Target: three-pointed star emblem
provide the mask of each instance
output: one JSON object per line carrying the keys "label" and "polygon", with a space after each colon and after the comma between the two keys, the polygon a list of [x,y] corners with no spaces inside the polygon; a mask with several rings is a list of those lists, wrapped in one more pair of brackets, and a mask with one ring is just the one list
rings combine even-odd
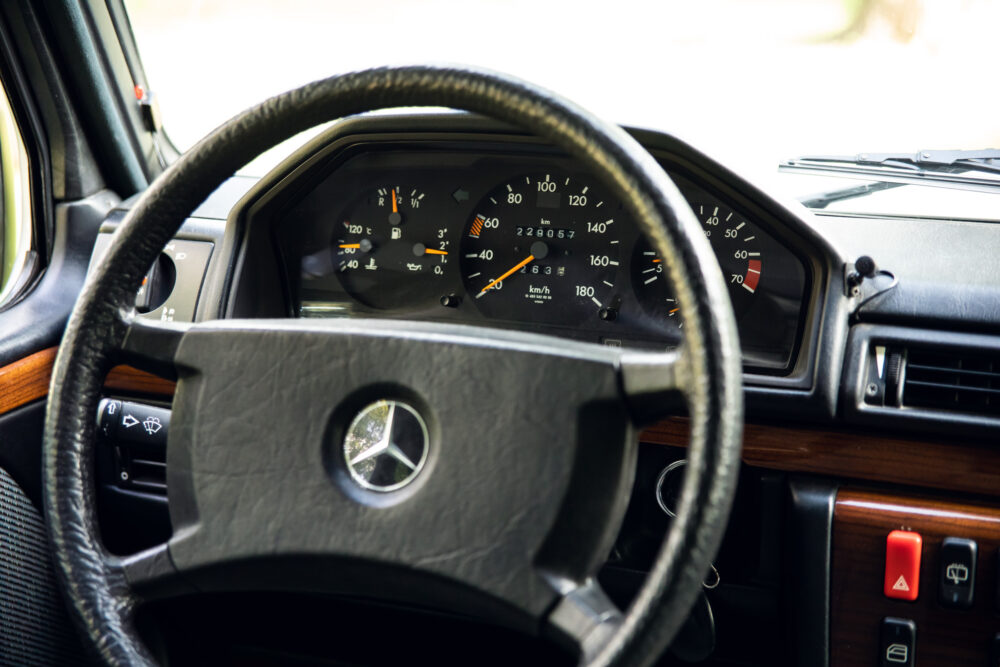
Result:
{"label": "three-pointed star emblem", "polygon": [[367,405],[354,419],[347,430],[344,441],[345,462],[352,478],[364,488],[380,491],[391,491],[407,485],[416,477],[426,460],[428,445],[427,427],[424,421],[414,408],[400,401],[384,400]]}

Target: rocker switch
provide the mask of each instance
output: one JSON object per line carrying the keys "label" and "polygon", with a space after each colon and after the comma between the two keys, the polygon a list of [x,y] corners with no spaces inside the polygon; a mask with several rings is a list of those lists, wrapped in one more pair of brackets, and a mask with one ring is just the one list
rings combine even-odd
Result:
{"label": "rocker switch", "polygon": [[880,632],[879,653],[879,667],[913,667],[915,662],[916,626],[913,620],[887,617],[882,620]]}
{"label": "rocker switch", "polygon": [[952,537],[944,538],[940,551],[939,595],[941,604],[948,607],[967,608],[973,605],[976,574],[976,564],[978,551],[976,542],[972,540]]}
{"label": "rocker switch", "polygon": [[884,586],[884,595],[889,598],[910,601],[916,600],[919,592],[919,577],[922,543],[921,535],[914,532],[895,530],[887,535]]}

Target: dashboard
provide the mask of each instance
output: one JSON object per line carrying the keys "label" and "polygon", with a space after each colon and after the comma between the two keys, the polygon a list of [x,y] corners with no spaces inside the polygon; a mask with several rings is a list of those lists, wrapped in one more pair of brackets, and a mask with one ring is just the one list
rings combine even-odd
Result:
{"label": "dashboard", "polygon": [[[877,219],[808,212],[784,205],[683,142],[659,133],[631,130],[681,189],[716,253],[736,312],[743,355],[747,415],[740,489],[729,533],[718,558],[719,590],[707,594],[720,631],[717,654],[725,664],[778,664],[779,648],[792,664],[861,665],[887,652],[884,618],[905,618],[919,629],[921,662],[984,664],[987,640],[995,635],[997,524],[994,495],[1000,466],[990,453],[999,419],[974,378],[994,377],[998,354],[995,282],[988,271],[996,229],[962,220]],[[261,180],[237,176],[188,219],[140,296],[144,318],[201,321],[223,318],[360,318],[375,328],[380,320],[420,320],[522,330],[605,345],[648,348],[677,345],[682,328],[660,260],[643,241],[628,212],[572,160],[532,138],[472,116],[361,118],[335,125]],[[623,529],[600,577],[626,604],[640,574],[647,570],[668,520],[660,502],[670,471],[681,469],[689,433],[687,421],[677,416],[642,431],[635,490]],[[106,446],[98,473],[107,512],[121,529],[105,538],[124,554],[161,542],[170,529],[164,481],[132,461],[127,482],[121,475],[120,451]],[[923,536],[922,592],[915,602],[884,595],[887,538],[902,526]],[[958,540],[979,550],[965,566],[981,575],[969,586],[971,607],[949,604],[936,589],[947,577],[944,547]],[[849,293],[850,258],[869,253],[901,280],[890,292]],[[106,395],[109,401],[154,400],[144,409],[168,413],[172,384],[159,395],[147,386]],[[930,381],[947,389],[947,404],[915,402]],[[128,203],[108,217],[95,249],[95,263]]]}
{"label": "dashboard", "polygon": [[[533,142],[406,140],[394,139],[359,143],[306,160],[302,168],[281,183],[276,194],[251,213],[247,247],[277,249],[275,279],[280,285],[280,296],[244,265],[241,285],[253,295],[271,294],[270,299],[242,299],[241,315],[316,318],[360,317],[452,322],[531,331],[611,346],[660,349],[680,344],[683,322],[661,259],[641,236],[628,210],[570,159]],[[755,215],[701,178],[664,164],[698,217],[719,261],[737,317],[745,367],[764,374],[785,375],[792,369],[801,337],[812,275],[806,260],[776,234],[766,217]]]}

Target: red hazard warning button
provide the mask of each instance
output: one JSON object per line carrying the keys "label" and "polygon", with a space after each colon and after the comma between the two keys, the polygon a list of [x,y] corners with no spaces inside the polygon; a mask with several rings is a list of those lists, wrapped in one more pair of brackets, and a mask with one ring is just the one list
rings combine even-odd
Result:
{"label": "red hazard warning button", "polygon": [[888,534],[886,544],[886,557],[884,587],[884,595],[890,598],[912,601],[917,599],[919,590],[919,574],[921,555],[922,538],[918,533],[896,530]]}

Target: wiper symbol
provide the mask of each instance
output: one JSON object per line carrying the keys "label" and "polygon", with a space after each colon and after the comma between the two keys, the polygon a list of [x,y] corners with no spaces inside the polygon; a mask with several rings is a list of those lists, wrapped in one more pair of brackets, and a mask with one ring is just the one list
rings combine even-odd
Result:
{"label": "wiper symbol", "polygon": [[954,584],[952,585],[959,585],[965,583],[969,578],[969,570],[964,564],[958,563],[951,563],[946,568],[946,578]]}
{"label": "wiper symbol", "polygon": [[148,416],[142,423],[143,427],[149,435],[154,435],[162,428],[162,424],[159,418],[154,416]]}

